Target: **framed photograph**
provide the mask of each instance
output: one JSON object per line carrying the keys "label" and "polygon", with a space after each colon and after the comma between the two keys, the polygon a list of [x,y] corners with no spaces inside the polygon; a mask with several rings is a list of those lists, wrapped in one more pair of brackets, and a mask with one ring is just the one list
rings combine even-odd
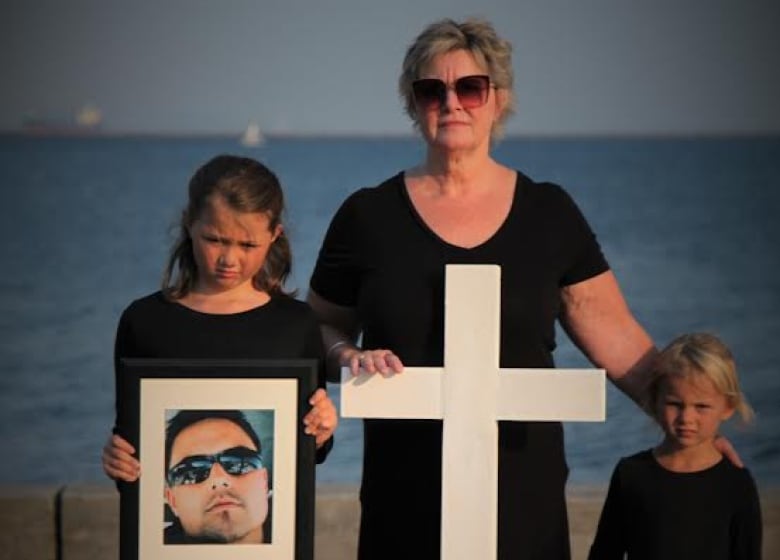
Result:
{"label": "framed photograph", "polygon": [[186,360],[124,359],[119,363],[122,416],[130,419],[125,435],[137,450],[142,473],[137,484],[120,483],[120,560],[208,559],[311,560],[313,556],[315,439],[303,433],[303,417],[309,410],[308,398],[316,388],[317,368],[314,360]]}

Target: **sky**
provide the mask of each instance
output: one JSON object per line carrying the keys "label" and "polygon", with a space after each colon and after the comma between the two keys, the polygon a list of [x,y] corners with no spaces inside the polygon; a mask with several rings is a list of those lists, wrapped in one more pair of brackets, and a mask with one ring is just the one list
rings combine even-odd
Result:
{"label": "sky", "polygon": [[428,23],[446,17],[457,19],[473,16],[487,18],[512,45],[517,111],[507,125],[508,134],[532,135],[761,134],[780,133],[780,2],[773,0],[429,0],[132,0],[4,0],[0,29],[0,129],[18,129],[26,116],[65,122],[85,104],[100,108],[105,131],[176,133],[231,133],[256,120],[266,133],[325,134],[404,134],[413,131],[396,92],[397,77],[406,47]]}

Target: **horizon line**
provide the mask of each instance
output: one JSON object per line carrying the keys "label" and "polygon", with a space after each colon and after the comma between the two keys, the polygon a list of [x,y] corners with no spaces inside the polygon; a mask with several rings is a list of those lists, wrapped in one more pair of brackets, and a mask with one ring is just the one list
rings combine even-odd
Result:
{"label": "horizon line", "polygon": [[[780,137],[780,130],[726,130],[700,131],[646,131],[538,132],[507,132],[497,141],[532,139],[546,140],[571,139],[707,139],[730,138],[765,138]],[[204,138],[240,139],[242,133],[233,131],[137,130],[68,127],[58,128],[22,128],[0,128],[0,136],[17,136],[33,138]],[[394,131],[270,131],[262,134],[265,139],[367,138],[374,139],[420,139],[419,134],[414,131],[405,132]]]}

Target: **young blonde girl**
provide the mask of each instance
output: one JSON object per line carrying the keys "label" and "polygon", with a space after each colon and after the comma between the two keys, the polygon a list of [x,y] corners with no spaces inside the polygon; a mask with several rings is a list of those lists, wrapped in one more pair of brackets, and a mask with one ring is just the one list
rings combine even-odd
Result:
{"label": "young blonde girl", "polygon": [[714,335],[702,333],[679,336],[661,352],[654,367],[655,374],[647,392],[647,409],[664,431],[664,438],[658,446],[620,460],[613,473],[589,560],[623,559],[625,553],[629,559],[668,560],[761,559],[761,515],[755,482],[747,469],[739,468],[723,457],[714,444],[722,423],[737,413],[744,422],[752,421],[753,413],[739,386],[734,358],[728,348]]}

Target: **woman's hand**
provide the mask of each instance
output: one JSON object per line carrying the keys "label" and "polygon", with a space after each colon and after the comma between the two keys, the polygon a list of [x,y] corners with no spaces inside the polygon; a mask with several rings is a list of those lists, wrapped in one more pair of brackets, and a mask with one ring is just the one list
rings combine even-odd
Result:
{"label": "woman's hand", "polygon": [[736,466],[743,469],[744,465],[730,441],[723,436],[717,436],[714,441],[714,447]]}
{"label": "woman's hand", "polygon": [[321,323],[323,340],[327,349],[326,360],[329,382],[341,383],[341,367],[349,367],[352,375],[358,375],[362,370],[368,373],[379,373],[385,376],[395,373],[402,373],[403,363],[392,351],[384,349],[360,350],[354,346],[354,341],[358,339],[361,329],[356,308],[334,304],[310,290],[307,297],[307,302]]}
{"label": "woman's hand", "polygon": [[103,469],[107,476],[114,480],[119,480],[129,482],[135,482],[140,475],[140,463],[133,455],[135,452],[135,448],[119,435],[113,434],[108,439],[102,451],[102,463]]}
{"label": "woman's hand", "polygon": [[327,440],[331,438],[338,424],[338,415],[334,404],[323,388],[317,389],[309,400],[312,407],[308,414],[304,417],[305,433],[315,437],[316,448],[320,448]]}
{"label": "woman's hand", "polygon": [[400,359],[392,351],[385,349],[361,350],[355,349],[348,358],[346,365],[348,365],[353,375],[357,375],[362,370],[370,374],[379,373],[385,377],[393,373],[401,373],[403,370],[403,364]]}

